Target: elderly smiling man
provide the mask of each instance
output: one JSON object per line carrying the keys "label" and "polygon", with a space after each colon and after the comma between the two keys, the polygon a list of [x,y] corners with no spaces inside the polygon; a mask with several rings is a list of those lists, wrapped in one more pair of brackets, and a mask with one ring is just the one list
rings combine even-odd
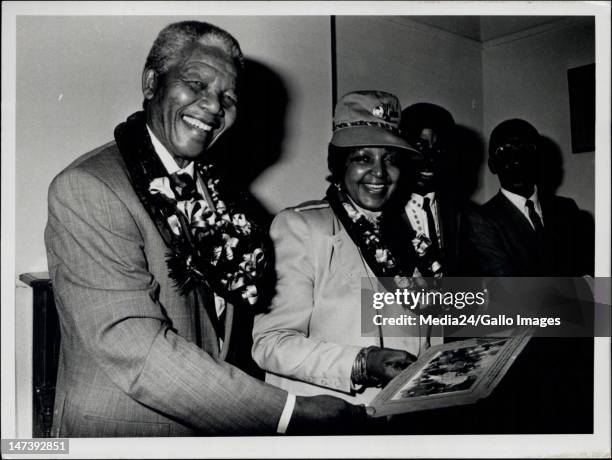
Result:
{"label": "elderly smiling man", "polygon": [[364,409],[329,396],[297,399],[283,390],[258,381],[227,362],[232,353],[232,319],[257,301],[258,287],[268,258],[262,231],[248,219],[248,212],[223,194],[223,183],[206,160],[206,151],[235,121],[238,101],[237,84],[243,60],[239,45],[230,34],[210,24],[192,21],[168,25],[158,36],[149,54],[142,77],[144,111],[133,114],[115,129],[115,140],[81,157],[56,177],[49,189],[49,216],[45,236],[51,277],[53,281],[62,334],[53,434],[67,437],[168,436],[326,432],[366,418]]}

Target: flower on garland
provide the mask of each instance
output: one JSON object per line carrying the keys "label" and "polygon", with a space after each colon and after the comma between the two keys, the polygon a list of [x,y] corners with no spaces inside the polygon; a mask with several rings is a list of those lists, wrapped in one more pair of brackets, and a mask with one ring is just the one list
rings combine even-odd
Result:
{"label": "flower on garland", "polygon": [[433,244],[430,238],[423,233],[419,233],[412,239],[412,243],[419,258],[424,262],[425,272],[423,275],[427,276],[431,276],[435,278],[441,278],[443,275],[441,263],[438,260],[438,254],[434,254],[433,248]]}
{"label": "flower on garland", "polygon": [[149,186],[149,190],[151,194],[160,194],[170,200],[177,200],[173,190],[171,186],[169,177],[160,177],[152,180]]}
{"label": "flower on garland", "polygon": [[251,230],[251,223],[247,220],[245,215],[241,213],[236,213],[238,214],[233,215],[232,220],[233,224],[238,232],[244,235],[248,235]]}
{"label": "flower on garland", "polygon": [[373,256],[373,259],[381,270],[381,276],[394,277],[393,271],[397,268],[397,263],[389,248],[381,240],[379,224],[371,221],[348,200],[340,186],[336,186],[337,194],[341,201],[345,214],[352,223],[354,231],[358,234],[365,247],[363,249],[368,253]]}
{"label": "flower on garland", "polygon": [[388,250],[379,248],[378,249],[377,247],[375,256],[378,263],[386,263],[388,260]]}

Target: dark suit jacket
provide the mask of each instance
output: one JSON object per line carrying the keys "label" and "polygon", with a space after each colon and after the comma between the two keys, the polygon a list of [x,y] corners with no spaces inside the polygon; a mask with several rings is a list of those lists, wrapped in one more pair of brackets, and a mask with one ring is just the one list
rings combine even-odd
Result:
{"label": "dark suit jacket", "polygon": [[[494,393],[474,409],[471,417],[481,419],[487,432],[534,433],[577,433],[592,432],[593,398],[593,339],[586,337],[533,337]],[[461,257],[470,263],[469,275],[490,277],[578,277],[586,273],[584,255],[581,250],[581,238],[579,209],[573,200],[560,197],[540,197],[545,233],[542,241],[538,241],[535,232],[523,214],[500,192],[478,210],[473,210],[464,217],[467,252]],[[552,303],[546,315],[567,315],[575,319],[574,304],[561,306]],[[547,280],[558,285],[554,287],[569,292],[569,298],[579,298],[576,293],[570,293],[573,286],[567,279]],[[497,288],[505,282],[501,280],[489,280],[489,288]],[[580,376],[575,379],[568,379],[567,375]]]}
{"label": "dark suit jacket", "polygon": [[444,258],[443,260],[445,276],[463,276],[461,266],[461,236],[460,229],[462,228],[463,210],[456,201],[449,193],[439,192],[437,196],[438,207]]}
{"label": "dark suit jacket", "polygon": [[218,338],[209,315],[193,295],[181,296],[174,287],[166,265],[167,247],[154,223],[134,192],[122,156],[113,141],[82,157],[55,178],[49,189],[49,216],[45,235],[50,275],[53,282],[62,336],[55,405],[53,435],[60,437],[185,436],[200,434],[227,434],[274,433],[287,397],[286,392],[250,377],[225,361],[232,348],[232,307],[228,307],[224,348],[220,353]]}
{"label": "dark suit jacket", "polygon": [[469,260],[471,274],[486,276],[580,276],[586,274],[584,256],[581,252],[581,245],[579,225],[580,221],[579,209],[572,199],[560,197],[540,197],[545,234],[540,242],[526,217],[500,192],[478,210],[468,213],[465,218],[466,256]]}

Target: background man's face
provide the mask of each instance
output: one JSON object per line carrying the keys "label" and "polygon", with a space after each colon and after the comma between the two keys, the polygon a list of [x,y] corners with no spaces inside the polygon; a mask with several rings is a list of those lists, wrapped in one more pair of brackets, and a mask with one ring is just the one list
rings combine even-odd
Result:
{"label": "background man's face", "polygon": [[518,137],[509,138],[493,153],[497,172],[501,186],[505,189],[509,191],[529,198],[533,193],[534,185],[536,181],[537,165],[536,161],[537,149],[535,144],[529,139]]}
{"label": "background man's face", "polygon": [[147,120],[153,132],[181,166],[201,155],[221,134],[233,124],[236,118],[237,96],[236,92],[237,70],[231,58],[221,48],[197,44],[185,49],[173,62],[167,72],[161,76],[153,76],[153,82],[149,81],[152,91],[147,91],[145,82],[144,96],[150,101],[147,110]]}
{"label": "background man's face", "polygon": [[414,142],[415,146],[423,155],[423,159],[414,162],[415,174],[414,186],[413,187],[415,192],[423,195],[436,190],[437,186],[438,172],[441,152],[438,134],[434,128],[423,128],[418,138]]}

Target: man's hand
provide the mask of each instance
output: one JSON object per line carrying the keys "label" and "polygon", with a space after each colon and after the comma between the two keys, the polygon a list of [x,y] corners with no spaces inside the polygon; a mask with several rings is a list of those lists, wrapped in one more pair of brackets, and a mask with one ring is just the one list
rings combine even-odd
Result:
{"label": "man's hand", "polygon": [[407,351],[384,348],[373,348],[367,355],[366,361],[367,365],[367,373],[368,377],[378,380],[383,386],[396,376],[404,369],[417,359]]}
{"label": "man's hand", "polygon": [[356,406],[336,397],[325,395],[306,397],[297,396],[294,410],[286,434],[300,434],[304,435],[321,434],[367,433],[370,422],[367,415],[365,406]]}

